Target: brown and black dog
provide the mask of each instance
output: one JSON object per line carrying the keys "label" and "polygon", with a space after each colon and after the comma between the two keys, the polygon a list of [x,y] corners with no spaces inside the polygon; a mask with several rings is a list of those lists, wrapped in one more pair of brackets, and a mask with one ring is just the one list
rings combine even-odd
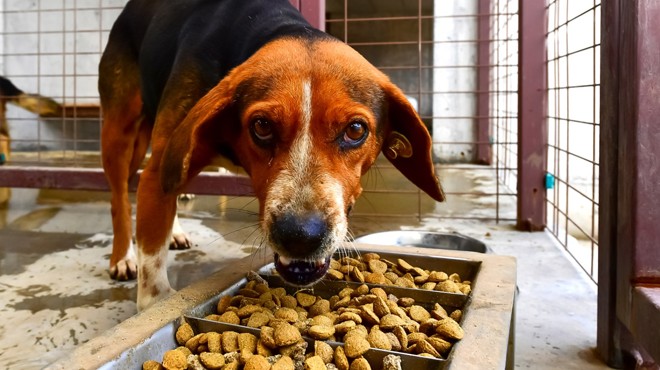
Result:
{"label": "brown and black dog", "polygon": [[[402,92],[381,73],[349,46],[310,26],[287,0],[130,0],[114,25],[100,64],[99,87],[103,111],[102,146],[103,166],[112,191],[113,250],[110,265],[111,276],[119,280],[138,277],[138,309],[143,309],[172,291],[167,277],[166,258],[169,244],[177,248],[190,246],[176,219],[176,200],[191,178],[220,155],[242,166],[249,175],[260,206],[260,223],[267,245],[273,250],[276,269],[288,282],[306,286],[320,279],[328,269],[330,256],[347,237],[347,217],[361,192],[360,178],[374,162],[381,150],[406,177],[439,202],[444,199],[432,162],[430,134]],[[140,165],[151,141],[151,155],[142,173],[137,192],[137,256],[131,244],[131,208],[128,196],[128,181]]]}
{"label": "brown and black dog", "polygon": [[49,98],[36,94],[27,94],[15,86],[9,79],[0,76],[0,165],[4,164],[9,161],[10,153],[10,133],[6,118],[6,104],[11,103],[29,111],[42,117],[53,117],[61,114],[61,105]]}

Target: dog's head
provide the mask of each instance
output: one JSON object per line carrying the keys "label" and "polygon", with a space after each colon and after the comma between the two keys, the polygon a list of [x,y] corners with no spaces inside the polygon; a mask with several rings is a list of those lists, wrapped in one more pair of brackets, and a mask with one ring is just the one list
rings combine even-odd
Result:
{"label": "dog's head", "polygon": [[437,201],[443,201],[444,195],[435,175],[431,154],[431,139],[426,128],[402,92],[384,75],[348,46],[334,39],[321,39],[314,42],[295,38],[272,41],[230,73],[195,105],[169,141],[161,165],[162,184],[166,192],[180,191],[190,177],[194,176],[217,154],[228,156],[242,165],[250,176],[255,194],[260,203],[261,227],[268,244],[274,252],[276,268],[287,281],[305,286],[321,278],[328,269],[330,257],[347,235],[347,217],[361,192],[360,178],[374,162],[381,151],[411,181]]}

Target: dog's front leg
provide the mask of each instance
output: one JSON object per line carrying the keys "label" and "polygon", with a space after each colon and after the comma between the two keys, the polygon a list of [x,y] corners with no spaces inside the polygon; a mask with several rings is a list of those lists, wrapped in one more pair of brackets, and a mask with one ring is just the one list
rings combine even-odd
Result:
{"label": "dog's front leg", "polygon": [[136,232],[138,247],[138,291],[137,302],[138,310],[143,310],[175,291],[171,288],[167,275],[167,257],[173,224],[176,213],[176,195],[164,193],[159,182],[158,173],[148,166],[141,175],[137,193],[137,215]]}

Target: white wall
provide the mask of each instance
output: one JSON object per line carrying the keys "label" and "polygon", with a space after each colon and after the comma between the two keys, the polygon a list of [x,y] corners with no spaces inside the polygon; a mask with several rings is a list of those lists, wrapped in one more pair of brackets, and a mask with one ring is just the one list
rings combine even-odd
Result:
{"label": "white wall", "polygon": [[[50,97],[63,104],[72,105],[98,105],[97,78],[99,60],[113,22],[127,0],[5,0],[0,2],[2,14],[0,21],[0,69],[3,75],[11,79],[17,87],[29,93],[37,93]],[[98,120],[40,120],[34,115],[10,104],[7,115],[13,140],[12,150],[58,149],[71,148],[76,139],[89,133],[98,134]]]}
{"label": "white wall", "polygon": [[[434,73],[433,88],[435,92],[433,99],[433,138],[435,142],[474,142],[476,138],[476,93],[461,94],[451,93],[458,91],[476,91],[477,86],[476,68],[436,68]],[[464,15],[469,17],[443,18],[436,18],[434,25],[434,38],[436,42],[441,41],[476,40],[478,33],[478,18],[468,16],[477,14],[478,0],[435,0],[435,17],[442,17]],[[456,42],[434,44],[434,63],[436,67],[477,65],[477,43]],[[434,147],[434,156],[442,161],[453,162],[470,162],[474,160],[474,144],[441,144]],[[460,117],[445,120],[441,117]]]}

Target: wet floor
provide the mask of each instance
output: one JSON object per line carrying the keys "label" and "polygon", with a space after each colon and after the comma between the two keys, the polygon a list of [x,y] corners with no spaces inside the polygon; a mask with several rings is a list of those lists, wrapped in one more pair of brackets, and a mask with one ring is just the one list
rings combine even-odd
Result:
{"label": "wet floor", "polygon": [[[59,191],[30,189],[0,190],[0,313],[0,369],[36,369],[44,367],[75,347],[135,314],[135,282],[117,282],[110,279],[107,272],[112,236],[107,193]],[[540,369],[594,369],[605,368],[594,355],[596,298],[594,285],[586,279],[545,233],[518,233],[507,222],[475,221],[474,217],[494,217],[494,204],[500,204],[499,215],[504,218],[512,216],[516,205],[494,197],[473,195],[479,192],[494,193],[494,181],[485,171],[450,170],[440,173],[447,191],[470,193],[453,196],[443,205],[412,195],[402,195],[395,201],[379,193],[366,193],[351,222],[351,233],[355,235],[387,230],[412,229],[463,233],[486,242],[495,252],[517,256],[520,294],[518,299],[516,367]],[[193,249],[169,253],[169,276],[173,287],[179,289],[230,264],[235,260],[253,253],[270,253],[260,247],[261,235],[257,226],[257,203],[250,197],[197,196],[193,201],[181,204],[179,212],[181,224],[194,242]],[[366,180],[365,187],[408,189],[410,185],[383,171]],[[419,209],[437,216],[430,217],[416,215]],[[466,217],[468,219],[449,219],[436,215]]]}

